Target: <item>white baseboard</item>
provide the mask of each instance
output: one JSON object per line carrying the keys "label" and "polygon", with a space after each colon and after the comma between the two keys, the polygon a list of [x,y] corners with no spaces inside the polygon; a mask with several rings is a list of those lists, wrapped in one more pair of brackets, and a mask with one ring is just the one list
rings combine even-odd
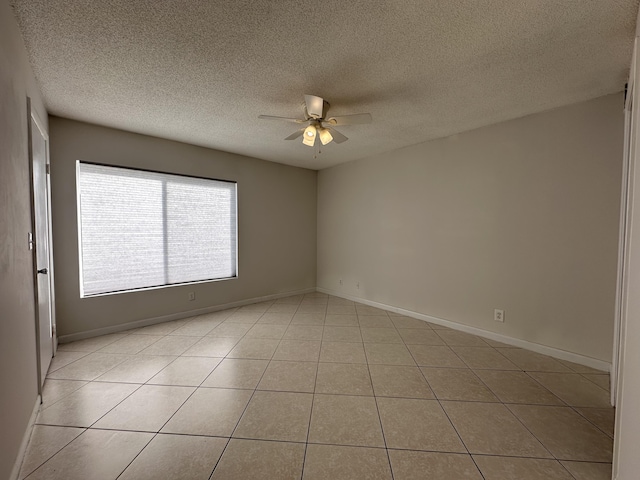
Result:
{"label": "white baseboard", "polygon": [[358,297],[349,295],[329,289],[317,287],[316,291],[347,299],[403,315],[479,336],[532,351],[559,359],[568,361],[603,371],[610,372],[611,367],[611,363],[579,354],[523,340],[451,321],[388,305]]}
{"label": "white baseboard", "polygon": [[309,288],[305,289],[251,298],[223,304],[182,312],[125,323],[61,336],[57,337],[59,343],[62,344],[107,334],[119,332],[166,322],[195,316],[256,303],[290,296],[317,292],[316,288]]}
{"label": "white baseboard", "polygon": [[22,464],[36,419],[40,409],[41,403],[41,396],[38,395],[26,429],[25,430],[21,444],[12,471],[8,480],[17,480],[19,475]]}

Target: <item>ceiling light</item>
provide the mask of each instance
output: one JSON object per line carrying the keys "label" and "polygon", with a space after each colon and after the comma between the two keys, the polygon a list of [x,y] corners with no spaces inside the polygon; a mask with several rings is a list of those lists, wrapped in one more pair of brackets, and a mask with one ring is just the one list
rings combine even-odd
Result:
{"label": "ceiling light", "polygon": [[330,132],[327,128],[320,128],[319,131],[319,135],[322,145],[325,145],[329,143],[333,140],[333,137]]}
{"label": "ceiling light", "polygon": [[316,138],[317,130],[315,125],[311,124],[305,129],[303,137],[303,144],[312,147],[314,146]]}

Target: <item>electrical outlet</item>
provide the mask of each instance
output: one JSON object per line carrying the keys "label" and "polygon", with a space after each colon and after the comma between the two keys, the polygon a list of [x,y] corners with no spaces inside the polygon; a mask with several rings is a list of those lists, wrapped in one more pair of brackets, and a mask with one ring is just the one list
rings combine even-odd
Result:
{"label": "electrical outlet", "polygon": [[358,290],[359,288],[360,290],[360,284],[358,281],[356,285]]}
{"label": "electrical outlet", "polygon": [[341,278],[339,281],[340,286],[344,285],[343,284],[343,280]]}
{"label": "electrical outlet", "polygon": [[188,295],[189,301],[194,301],[195,299],[195,292],[189,292]]}
{"label": "electrical outlet", "polygon": [[494,320],[498,322],[504,322],[504,317],[505,315],[504,310],[499,309],[495,309],[494,312]]}

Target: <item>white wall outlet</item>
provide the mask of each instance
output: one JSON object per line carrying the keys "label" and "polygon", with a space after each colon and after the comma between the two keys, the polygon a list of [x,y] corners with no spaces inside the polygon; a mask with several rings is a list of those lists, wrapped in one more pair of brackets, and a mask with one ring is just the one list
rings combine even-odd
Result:
{"label": "white wall outlet", "polygon": [[189,292],[188,295],[189,301],[194,301],[195,299],[195,292]]}
{"label": "white wall outlet", "polygon": [[339,279],[339,283],[341,287],[343,284],[343,280],[341,279]]}
{"label": "white wall outlet", "polygon": [[498,322],[504,322],[504,314],[505,316],[504,310],[499,309],[495,309],[494,312],[494,320]]}

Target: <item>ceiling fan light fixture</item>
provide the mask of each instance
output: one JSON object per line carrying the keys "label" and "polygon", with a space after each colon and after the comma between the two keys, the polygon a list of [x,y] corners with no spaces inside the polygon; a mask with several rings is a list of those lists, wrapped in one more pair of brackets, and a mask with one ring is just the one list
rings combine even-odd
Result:
{"label": "ceiling fan light fixture", "polygon": [[315,143],[317,132],[316,126],[312,124],[307,127],[304,132],[303,139],[303,144],[304,144],[308,146],[313,147]]}
{"label": "ceiling fan light fixture", "polygon": [[321,141],[322,145],[326,145],[332,141],[333,137],[328,129],[324,128],[320,128],[318,133]]}

